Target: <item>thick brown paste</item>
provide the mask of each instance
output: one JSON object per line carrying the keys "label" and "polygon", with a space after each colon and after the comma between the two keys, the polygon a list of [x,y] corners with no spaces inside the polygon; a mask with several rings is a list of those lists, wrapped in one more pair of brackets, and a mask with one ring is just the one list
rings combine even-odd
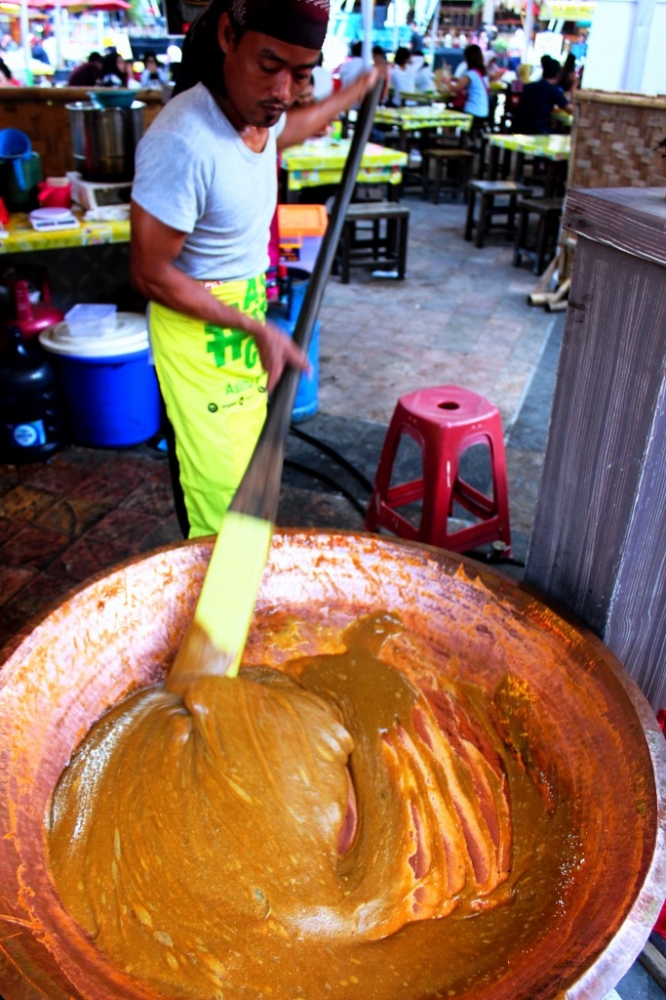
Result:
{"label": "thick brown paste", "polygon": [[281,998],[453,996],[501,974],[515,948],[529,948],[565,906],[568,888],[583,860],[566,796],[558,795],[556,768],[540,747],[538,715],[525,682],[508,676],[495,693],[447,677],[437,665],[410,657],[401,624],[386,614],[363,619],[345,632],[345,651],[290,661],[283,670],[249,668],[237,680],[203,677],[192,684],[184,697],[156,688],[139,692],[107,714],[89,734],[60,780],[47,821],[51,870],[64,905],[113,963],[169,999]]}

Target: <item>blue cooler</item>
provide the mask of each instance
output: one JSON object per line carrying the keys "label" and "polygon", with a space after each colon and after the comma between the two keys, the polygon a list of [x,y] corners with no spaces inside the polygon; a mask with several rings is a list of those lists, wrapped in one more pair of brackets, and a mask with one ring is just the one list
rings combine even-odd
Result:
{"label": "blue cooler", "polygon": [[75,334],[66,323],[60,323],[39,335],[44,348],[53,354],[64,395],[72,439],[87,446],[126,447],[142,443],[159,432],[161,421],[160,395],[155,370],[149,359],[149,342],[145,315],[119,312],[113,329],[100,328],[98,333]]}
{"label": "blue cooler", "polygon": [[[311,370],[309,374],[304,372],[300,376],[291,420],[296,424],[316,415],[318,408],[319,364],[320,325],[318,320],[314,324],[313,331],[307,355]],[[289,290],[286,301],[269,305],[267,319],[292,336],[297,322],[311,275],[307,270],[288,267]]]}

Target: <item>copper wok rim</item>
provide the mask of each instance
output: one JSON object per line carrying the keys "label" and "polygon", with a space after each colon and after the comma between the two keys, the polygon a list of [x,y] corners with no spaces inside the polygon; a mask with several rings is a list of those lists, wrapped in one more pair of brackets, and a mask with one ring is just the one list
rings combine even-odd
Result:
{"label": "copper wok rim", "polygon": [[[597,657],[612,671],[630,703],[642,730],[651,764],[655,790],[657,823],[653,852],[641,886],[624,919],[598,956],[574,982],[557,995],[572,1000],[591,1000],[603,997],[627,971],[642,949],[658,916],[666,891],[666,743],[653,711],[636,685],[609,650],[590,632],[556,610],[562,622],[594,650]],[[540,597],[519,583],[470,559],[427,546],[353,532],[288,529],[275,534],[276,544],[336,544],[348,549],[353,545],[379,547],[396,559],[403,551],[434,564],[447,576],[452,576],[462,566],[471,584],[477,580],[499,598],[520,610],[520,606],[546,605]],[[213,537],[173,544],[133,558],[99,574],[71,590],[64,601],[75,600],[101,582],[121,575],[137,563],[157,562],[166,555],[190,548],[198,550],[205,565],[212,549]],[[0,651],[0,664],[8,664],[28,652],[41,626],[51,618],[53,611],[48,611],[37,620],[24,628]],[[0,671],[0,699],[6,674]]]}

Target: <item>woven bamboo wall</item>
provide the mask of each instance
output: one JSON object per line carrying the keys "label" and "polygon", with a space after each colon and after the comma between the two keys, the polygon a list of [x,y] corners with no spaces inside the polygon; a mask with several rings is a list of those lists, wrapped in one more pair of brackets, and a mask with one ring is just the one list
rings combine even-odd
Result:
{"label": "woven bamboo wall", "polygon": [[[74,168],[67,104],[76,101],[88,101],[88,88],[48,88],[30,87],[8,88],[0,90],[0,128],[18,128],[29,136],[33,150],[40,154],[43,176],[62,176]],[[137,98],[146,103],[144,116],[146,129],[163,105],[159,93],[147,91],[137,91]]]}
{"label": "woven bamboo wall", "polygon": [[576,94],[572,152],[569,164],[567,188],[648,187],[666,186],[666,161],[656,149],[658,143],[666,137],[666,98],[620,93],[581,90]]}

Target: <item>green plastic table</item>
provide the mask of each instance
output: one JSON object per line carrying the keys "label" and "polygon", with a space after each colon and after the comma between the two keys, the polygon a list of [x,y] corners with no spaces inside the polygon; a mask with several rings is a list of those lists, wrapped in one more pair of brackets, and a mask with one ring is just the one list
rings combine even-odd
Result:
{"label": "green plastic table", "polygon": [[[571,136],[558,134],[552,135],[493,134],[489,137],[490,153],[489,173],[491,181],[497,179],[500,168],[500,152],[504,150],[503,176],[522,181],[525,157],[536,157],[545,160],[547,164],[544,180],[544,197],[551,197],[558,175],[562,173],[559,164],[568,162],[571,149]],[[515,154],[516,162],[512,170],[511,161],[512,154]]]}
{"label": "green plastic table", "polygon": [[88,222],[83,219],[83,212],[75,207],[74,214],[79,222],[78,228],[38,232],[32,226],[26,213],[12,213],[5,229],[6,234],[0,240],[0,255],[45,250],[104,245],[108,244],[130,242],[130,220],[115,220],[100,222]]}
{"label": "green plastic table", "polygon": [[[340,183],[350,144],[348,139],[333,143],[327,138],[313,139],[302,145],[289,148],[282,153],[280,161],[281,183],[281,199],[283,203],[295,201],[303,190],[321,186],[336,185]],[[403,169],[408,160],[407,153],[368,142],[357,178],[358,183],[387,185],[393,200],[397,200],[402,178]]]}

